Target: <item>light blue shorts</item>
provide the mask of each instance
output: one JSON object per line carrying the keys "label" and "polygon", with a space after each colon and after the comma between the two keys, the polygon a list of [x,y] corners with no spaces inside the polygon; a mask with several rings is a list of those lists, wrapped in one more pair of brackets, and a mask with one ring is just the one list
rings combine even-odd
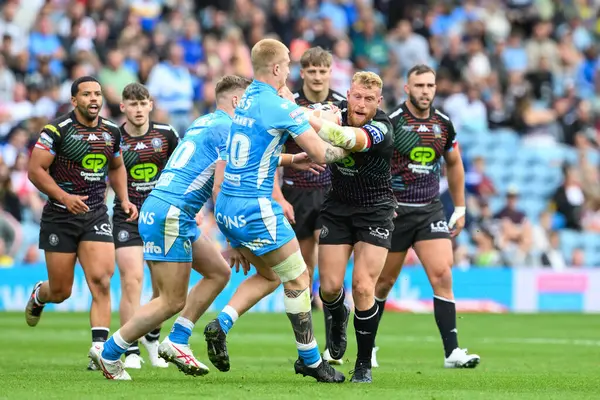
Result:
{"label": "light blue shorts", "polygon": [[231,196],[220,193],[214,209],[215,218],[220,230],[230,242],[232,247],[247,247],[254,255],[261,256],[279,248],[295,238],[295,234],[289,222],[284,215],[282,207],[276,202],[268,198],[252,198]]}
{"label": "light blue shorts", "polygon": [[171,262],[179,262],[183,263],[192,261],[192,244],[200,237],[200,231],[195,220],[186,213],[165,201],[149,195],[143,204],[139,214],[138,226],[140,236],[143,242],[144,259],[148,261]]}

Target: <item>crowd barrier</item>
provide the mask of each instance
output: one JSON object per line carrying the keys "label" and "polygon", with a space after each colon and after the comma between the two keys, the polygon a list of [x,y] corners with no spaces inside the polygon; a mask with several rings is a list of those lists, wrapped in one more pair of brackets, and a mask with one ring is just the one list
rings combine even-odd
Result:
{"label": "crowd barrier", "polygon": [[[561,312],[594,313],[600,312],[600,270],[588,269],[572,269],[559,272],[546,269],[535,269],[481,268],[473,267],[467,270],[457,269],[453,270],[454,289],[458,312],[485,312],[489,313],[522,312],[528,313],[541,312]],[[386,309],[402,312],[428,313],[432,311],[432,291],[423,269],[419,266],[405,268],[389,295]],[[6,269],[0,269],[0,311],[23,311],[32,287],[37,281],[46,279],[47,275],[44,264],[29,266],[18,266]],[[82,269],[77,266],[71,298],[61,304],[49,304],[45,311],[85,311],[89,309],[91,296],[87,287]],[[258,312],[284,312],[283,291],[281,285],[275,292],[258,303],[251,311]],[[230,282],[209,309],[216,312],[225,306],[239,284],[246,278],[241,272],[233,274]],[[117,312],[120,299],[120,288],[119,275],[116,271],[111,282],[112,309]],[[143,287],[142,301],[146,303],[151,297],[151,288],[148,271],[146,270]],[[350,263],[346,275],[346,287],[351,288],[352,262]],[[191,278],[190,287],[201,278],[194,271]]]}

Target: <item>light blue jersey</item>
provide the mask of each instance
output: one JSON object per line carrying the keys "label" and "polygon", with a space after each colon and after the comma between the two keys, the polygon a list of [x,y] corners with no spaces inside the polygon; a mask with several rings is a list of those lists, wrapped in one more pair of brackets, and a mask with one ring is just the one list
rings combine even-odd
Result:
{"label": "light blue jersey", "polygon": [[301,108],[293,102],[279,97],[275,89],[269,85],[255,80],[246,90],[235,112],[227,145],[227,166],[225,170],[225,179],[221,189],[223,193],[231,196],[244,197],[271,197],[275,172],[278,166],[278,161],[283,145],[290,134],[294,138],[309,129],[310,125]]}
{"label": "light blue jersey", "polygon": [[200,233],[195,221],[195,216],[212,194],[215,166],[219,158],[225,157],[226,141],[232,121],[230,115],[220,110],[196,119],[188,129],[184,137],[171,156],[156,185],[141,208],[138,225],[141,238],[144,242],[144,259],[154,261],[177,262],[188,262],[192,261],[191,244],[198,239]]}
{"label": "light blue jersey", "polygon": [[290,135],[294,138],[311,128],[301,108],[294,103],[278,96],[276,90],[269,85],[255,80],[246,90],[236,110],[228,139],[226,156],[227,162],[223,184],[215,208],[215,217],[220,229],[234,247],[246,247],[259,256],[279,248],[294,238],[295,234],[280,205],[272,200],[274,177],[283,145]]}

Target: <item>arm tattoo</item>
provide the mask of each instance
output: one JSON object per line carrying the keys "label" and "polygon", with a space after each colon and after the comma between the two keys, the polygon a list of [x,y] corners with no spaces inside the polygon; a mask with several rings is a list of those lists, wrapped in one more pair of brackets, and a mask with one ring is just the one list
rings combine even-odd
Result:
{"label": "arm tattoo", "polygon": [[329,164],[344,158],[347,156],[347,151],[339,147],[336,147],[328,145],[326,148],[325,153],[325,163]]}
{"label": "arm tattoo", "polygon": [[[309,310],[308,312],[292,313],[287,312],[287,315],[292,325],[297,342],[303,344],[310,344],[314,339],[314,335],[312,321],[312,314]],[[284,295],[289,298],[297,298],[307,289],[301,290],[284,289]]]}

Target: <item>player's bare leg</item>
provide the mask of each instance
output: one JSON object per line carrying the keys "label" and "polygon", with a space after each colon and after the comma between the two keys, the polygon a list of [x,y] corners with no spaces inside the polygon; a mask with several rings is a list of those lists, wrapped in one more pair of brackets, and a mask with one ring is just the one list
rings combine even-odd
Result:
{"label": "player's bare leg", "polygon": [[194,374],[198,371],[189,364],[202,364],[194,359],[181,359],[179,351],[185,352],[190,357],[194,357],[189,345],[189,338],[197,321],[227,284],[230,278],[231,272],[228,264],[213,244],[208,238],[201,236],[193,245],[193,268],[198,272],[203,275],[203,279],[195,285],[189,293],[186,305],[175,322],[169,336],[160,346],[161,357],[175,364],[182,372]]}
{"label": "player's bare leg", "polygon": [[100,366],[108,379],[131,380],[129,374],[124,370],[120,357],[133,342],[182,310],[185,305],[191,268],[191,263],[165,262],[149,262],[153,279],[156,283],[159,296],[138,309],[127,323],[115,333],[111,337],[101,349],[94,349],[90,352],[90,356],[95,363]]}
{"label": "player's bare leg", "polygon": [[353,249],[351,245],[319,245],[319,249],[318,258],[319,262],[320,296],[323,303],[323,306],[331,317],[331,321],[326,328],[329,332],[327,334],[327,342],[326,346],[332,359],[335,360],[341,360],[345,352],[347,344],[347,336],[346,331],[350,313],[350,309],[345,303],[344,279],[348,261],[352,253]]}
{"label": "player's bare leg", "polygon": [[261,300],[277,289],[281,282],[278,276],[274,273],[272,269],[266,267],[261,259],[250,252],[246,252],[245,255],[251,264],[257,266],[257,273],[242,282],[238,287],[227,305],[219,314],[216,319],[212,320],[205,328],[204,333],[207,344],[208,357],[215,367],[223,372],[229,371],[230,367],[230,362],[226,342],[226,337],[236,320]]}
{"label": "player's bare leg", "polygon": [[372,382],[371,371],[371,361],[374,344],[379,322],[378,306],[374,298],[376,283],[384,266],[388,252],[386,248],[363,242],[357,242],[354,247],[354,266],[352,280],[352,294],[355,306],[354,324],[358,351],[352,382],[363,383],[368,383]]}
{"label": "player's bare leg", "polygon": [[[120,326],[123,326],[131,317],[140,305],[143,277],[143,248],[140,246],[129,246],[116,249],[116,259],[120,276],[121,288],[121,299],[119,307]],[[125,368],[139,369],[143,361],[140,355],[138,340],[135,340],[125,354]]]}
{"label": "player's bare leg", "polygon": [[[114,273],[115,265],[114,244],[106,242],[86,241],[82,241],[79,245],[77,255],[82,266],[89,289],[92,296],[92,302],[90,312],[90,322],[92,333],[92,348],[95,346],[102,346],[108,338],[110,324],[111,314],[110,281]],[[91,362],[87,369],[94,369]]]}
{"label": "player's bare leg", "polygon": [[480,357],[475,354],[467,354],[466,349],[459,348],[457,335],[456,310],[452,286],[452,271],[453,259],[452,242],[448,239],[432,239],[415,243],[415,250],[425,269],[434,293],[434,315],[442,339],[445,352],[445,358],[444,367],[449,368],[474,368],[480,363]]}
{"label": "player's bare leg", "polygon": [[29,326],[33,327],[37,325],[41,317],[41,314],[46,303],[61,303],[70,297],[72,289],[74,277],[74,270],[77,257],[76,253],[67,253],[45,252],[45,257],[48,275],[48,281],[38,282],[33,289],[25,311],[26,321]]}

